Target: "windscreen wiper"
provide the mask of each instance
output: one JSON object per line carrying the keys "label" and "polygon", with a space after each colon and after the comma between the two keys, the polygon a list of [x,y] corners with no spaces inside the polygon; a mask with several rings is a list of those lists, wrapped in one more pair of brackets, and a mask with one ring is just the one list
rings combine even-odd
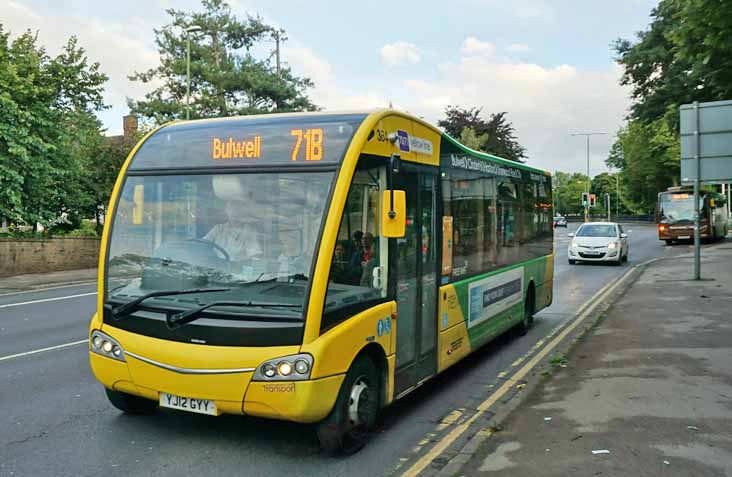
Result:
{"label": "windscreen wiper", "polygon": [[122,319],[137,310],[142,302],[150,298],[165,296],[169,296],[200,293],[223,292],[232,290],[230,288],[204,288],[200,289],[170,290],[161,290],[149,293],[116,307],[111,309],[111,316],[116,320]]}
{"label": "windscreen wiper", "polygon": [[290,304],[267,303],[236,301],[214,301],[187,311],[171,315],[166,318],[167,325],[171,329],[173,329],[193,321],[199,318],[201,313],[207,309],[216,306],[258,307],[265,308],[300,308],[302,305]]}

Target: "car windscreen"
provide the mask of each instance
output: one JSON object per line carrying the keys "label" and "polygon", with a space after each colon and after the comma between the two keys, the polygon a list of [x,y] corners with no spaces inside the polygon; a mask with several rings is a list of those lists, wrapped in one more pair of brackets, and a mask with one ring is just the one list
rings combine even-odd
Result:
{"label": "car windscreen", "polygon": [[271,173],[194,174],[141,176],[127,176],[116,209],[108,253],[106,280],[106,299],[118,305],[153,292],[221,288],[230,290],[216,293],[207,292],[156,297],[144,301],[151,308],[190,309],[217,300],[259,303],[267,306],[235,307],[227,310],[232,314],[301,316],[320,229],[334,172]]}
{"label": "car windscreen", "polygon": [[616,237],[617,235],[616,227],[614,225],[600,224],[585,224],[580,227],[575,236],[582,237]]}

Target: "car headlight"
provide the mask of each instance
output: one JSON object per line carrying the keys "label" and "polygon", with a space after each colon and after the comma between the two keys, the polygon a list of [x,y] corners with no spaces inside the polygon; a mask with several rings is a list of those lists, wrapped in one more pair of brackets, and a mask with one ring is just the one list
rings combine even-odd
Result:
{"label": "car headlight", "polygon": [[571,245],[572,248],[577,248],[578,246],[578,244],[574,242],[572,242]]}
{"label": "car headlight", "polygon": [[108,335],[97,330],[92,332],[90,343],[90,350],[95,353],[113,359],[124,362],[126,361],[124,351],[121,345],[113,338]]}
{"label": "car headlight", "polygon": [[254,373],[252,381],[282,381],[305,380],[309,379],[313,364],[313,357],[309,354],[298,354],[289,356],[277,358],[266,361],[258,366]]}
{"label": "car headlight", "polygon": [[616,243],[612,242],[613,243],[609,243],[607,247],[609,249],[615,249],[616,247]]}

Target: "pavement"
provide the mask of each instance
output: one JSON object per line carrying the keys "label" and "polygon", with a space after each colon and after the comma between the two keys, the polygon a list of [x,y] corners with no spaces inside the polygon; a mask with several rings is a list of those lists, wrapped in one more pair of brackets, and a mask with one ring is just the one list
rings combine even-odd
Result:
{"label": "pavement", "polygon": [[0,295],[18,292],[51,287],[95,282],[97,278],[97,268],[84,269],[20,275],[10,277],[0,278]]}
{"label": "pavement", "polygon": [[724,243],[705,249],[702,258],[702,281],[691,280],[693,258],[688,256],[663,258],[648,265],[625,292],[567,354],[555,355],[549,362],[546,376],[478,447],[464,465],[452,475],[473,476],[596,476],[732,476],[732,254],[732,244]]}

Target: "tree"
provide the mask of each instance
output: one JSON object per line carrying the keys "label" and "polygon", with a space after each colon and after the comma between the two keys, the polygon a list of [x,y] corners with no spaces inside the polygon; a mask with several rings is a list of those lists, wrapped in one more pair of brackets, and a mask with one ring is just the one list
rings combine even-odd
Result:
{"label": "tree", "polygon": [[607,211],[605,197],[606,193],[610,196],[611,214],[613,215],[618,211],[622,214],[632,213],[625,203],[624,198],[626,194],[623,187],[623,183],[620,180],[620,174],[617,173],[613,174],[607,172],[603,172],[593,177],[591,183],[591,193],[596,194],[596,206],[593,211],[593,215],[607,217]]}
{"label": "tree", "polygon": [[633,102],[628,125],[619,132],[606,164],[621,169],[621,181],[627,190],[627,205],[639,211],[651,212],[658,192],[679,182],[679,106],[696,101],[712,101],[732,98],[732,20],[732,3],[716,0],[661,0],[651,13],[652,22],[648,30],[639,32],[635,42],[619,38],[614,45],[618,61],[623,69],[621,84],[631,86]]}
{"label": "tree", "polygon": [[[515,136],[513,125],[506,118],[506,112],[491,114],[487,120],[480,117],[481,109],[476,107],[465,109],[455,106],[448,106],[445,110],[446,118],[438,122],[439,126],[444,129],[447,134],[462,141],[464,137],[473,143],[468,147],[521,163],[526,156],[524,147],[519,144]],[[470,130],[464,133],[466,129]]]}
{"label": "tree", "polygon": [[[248,16],[242,21],[232,14],[229,5],[222,0],[203,0],[204,13],[192,13],[171,9],[167,10],[172,22],[155,31],[156,41],[162,62],[158,67],[131,75],[130,80],[146,83],[163,82],[161,86],[146,95],[144,100],[136,101],[128,98],[130,110],[155,124],[186,117],[186,73],[187,35],[191,35],[191,73],[190,118],[197,118],[293,111],[316,110],[315,106],[306,95],[306,90],[314,85],[310,79],[295,76],[289,67],[273,65],[270,58],[258,59],[251,53],[254,46],[274,37],[283,38],[283,31],[265,24],[261,18]],[[201,32],[186,34],[185,30],[192,26],[200,27]]]}
{"label": "tree", "polygon": [[[624,71],[620,84],[631,86],[634,103],[631,112],[631,118],[647,122],[657,120],[670,111],[677,115],[679,105],[696,101],[709,101],[729,99],[732,95],[732,43],[729,39],[732,32],[732,3],[715,0],[661,0],[651,13],[652,21],[649,29],[638,33],[636,43],[621,38],[614,43],[617,59]],[[677,128],[677,120],[671,125]]]}
{"label": "tree", "polygon": [[58,57],[52,58],[37,43],[37,35],[27,31],[9,43],[9,33],[5,33],[0,24],[0,149],[0,216],[20,223],[52,225],[63,212],[73,217],[79,216],[88,198],[86,190],[80,187],[85,170],[83,166],[89,138],[99,134],[99,122],[93,114],[105,107],[102,97],[106,75],[100,72],[98,63],[89,64],[84,49],[79,46],[75,37],[70,37]]}
{"label": "tree", "polygon": [[581,173],[568,173],[557,171],[553,177],[552,185],[553,187],[555,212],[562,215],[581,215],[584,211],[581,200],[583,192],[587,192],[587,176]]}
{"label": "tree", "polygon": [[662,119],[649,123],[632,121],[617,134],[617,145],[613,149],[608,165],[622,164],[622,181],[625,191],[623,197],[627,200],[629,208],[649,213],[654,209],[658,192],[678,183],[680,174],[680,148],[678,137],[666,120]]}

